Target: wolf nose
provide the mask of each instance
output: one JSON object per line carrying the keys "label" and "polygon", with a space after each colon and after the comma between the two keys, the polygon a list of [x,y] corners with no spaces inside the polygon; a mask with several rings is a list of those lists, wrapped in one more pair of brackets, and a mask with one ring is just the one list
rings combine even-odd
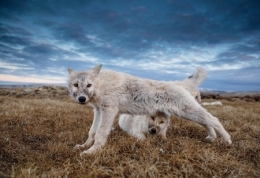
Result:
{"label": "wolf nose", "polygon": [[152,129],[151,130],[151,134],[155,134],[156,133],[156,129],[154,128]]}
{"label": "wolf nose", "polygon": [[86,101],[86,97],[82,96],[81,96],[78,98],[79,102],[84,103]]}

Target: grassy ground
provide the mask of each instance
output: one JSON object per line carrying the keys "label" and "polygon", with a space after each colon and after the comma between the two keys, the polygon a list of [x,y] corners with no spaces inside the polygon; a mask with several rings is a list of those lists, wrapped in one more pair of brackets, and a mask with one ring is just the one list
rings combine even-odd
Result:
{"label": "grassy ground", "polygon": [[232,136],[233,144],[229,146],[222,142],[220,137],[213,143],[209,143],[205,141],[206,133],[205,129],[198,125],[193,123],[176,117],[172,117],[172,121],[167,133],[168,138],[165,142],[158,137],[148,137],[148,139],[142,142],[135,141],[137,140],[129,136],[120,129],[116,121],[114,125],[115,129],[109,134],[108,142],[100,153],[82,158],[79,157],[80,151],[72,151],[73,147],[77,144],[82,144],[87,138],[87,134],[92,122],[93,113],[91,107],[79,105],[66,97],[62,99],[38,99],[22,97],[18,98],[11,96],[0,96],[0,177],[105,177],[260,177],[260,103],[253,103],[242,101],[231,102],[223,100],[223,106],[210,106],[205,108],[218,118],[226,129]]}

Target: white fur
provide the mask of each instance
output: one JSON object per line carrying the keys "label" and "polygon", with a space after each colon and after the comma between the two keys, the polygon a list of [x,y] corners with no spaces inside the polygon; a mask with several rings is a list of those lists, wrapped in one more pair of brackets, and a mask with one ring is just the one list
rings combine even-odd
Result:
{"label": "white fur", "polygon": [[198,88],[198,87],[205,79],[207,75],[207,72],[201,67],[197,67],[197,68],[193,75],[192,75],[180,83],[191,93],[191,95],[195,98],[197,98],[198,102],[201,102],[201,97],[200,92]]}
{"label": "white fur", "polygon": [[[149,127],[151,128],[156,125],[159,131],[161,130],[162,131],[155,134],[163,136],[162,137],[162,138],[166,138],[166,134],[170,119],[169,116],[168,116],[163,113],[159,113],[154,116],[140,115],[137,116],[128,114],[122,114],[119,118],[119,126],[125,131],[129,134],[141,140],[145,139],[145,134],[149,134]],[[183,81],[176,81],[172,82],[172,84],[179,85],[183,86],[186,90],[187,89],[194,98],[197,98],[198,102],[201,102],[200,92],[198,88],[198,86],[202,83],[205,78],[207,74],[205,70],[203,68],[199,67],[198,67],[193,75],[189,77]],[[161,124],[157,124],[162,121],[164,122]],[[165,127],[166,122],[167,123],[167,127]],[[155,119],[153,121],[151,117]]]}
{"label": "white fur", "polygon": [[215,101],[217,102],[205,102],[201,103],[201,105],[206,106],[218,106],[216,105],[221,106],[224,105],[219,101]]}
{"label": "white fur", "polygon": [[141,115],[135,116],[128,114],[124,114],[120,115],[119,120],[119,124],[120,128],[129,134],[135,137],[139,140],[143,140],[146,138],[145,134],[159,135],[164,139],[166,139],[166,134],[170,121],[170,116],[166,115],[163,113],[158,112],[157,114],[153,116]]}
{"label": "white fur", "polygon": [[216,117],[213,116],[202,107],[183,86],[177,85],[170,82],[164,82],[140,78],[123,73],[112,71],[100,71],[102,65],[100,65],[88,71],[78,72],[69,69],[69,74],[68,87],[70,94],[75,100],[81,104],[89,103],[94,109],[94,120],[89,132],[89,136],[87,140],[84,144],[75,146],[75,148],[82,148],[91,147],[87,150],[83,151],[81,155],[86,154],[92,154],[98,151],[106,144],[107,138],[110,132],[116,115],[126,113],[126,114],[143,115],[153,115],[159,111],[169,115],[176,115],[200,124],[206,128],[208,135],[206,138],[212,141],[216,138],[216,134],[214,130],[215,128],[229,145],[232,143],[230,136]]}

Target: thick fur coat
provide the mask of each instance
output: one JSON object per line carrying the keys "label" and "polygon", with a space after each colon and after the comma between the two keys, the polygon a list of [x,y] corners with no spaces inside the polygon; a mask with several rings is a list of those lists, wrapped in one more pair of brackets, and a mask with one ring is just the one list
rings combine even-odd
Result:
{"label": "thick fur coat", "polygon": [[80,154],[92,154],[98,151],[106,144],[107,138],[110,132],[116,115],[126,113],[126,114],[143,115],[153,115],[159,111],[169,115],[176,115],[188,120],[198,123],[205,127],[208,133],[207,139],[213,141],[216,137],[215,128],[229,145],[232,143],[230,136],[216,117],[213,116],[203,108],[183,86],[177,85],[171,82],[156,81],[137,77],[123,73],[112,71],[100,71],[102,66],[102,64],[88,71],[78,72],[68,69],[69,74],[68,87],[70,94],[78,103],[83,104],[89,103],[94,109],[94,120],[89,132],[89,136],[86,142],[81,145],[76,145],[76,148],[82,148],[91,147]]}
{"label": "thick fur coat", "polygon": [[[120,115],[119,120],[119,126],[125,131],[129,134],[135,137],[139,140],[143,140],[146,138],[145,135],[150,134],[159,135],[163,138],[166,139],[166,134],[168,126],[170,122],[170,117],[163,113],[159,112],[155,114],[157,115],[152,116],[144,115],[136,115],[124,114]],[[207,74],[205,70],[201,67],[198,67],[192,76],[189,77],[183,81],[175,81],[171,83],[175,85],[180,85],[182,86],[189,91],[194,98],[197,98],[198,102],[201,102],[200,92],[198,88],[198,87],[203,81],[206,78]]]}
{"label": "thick fur coat", "polygon": [[145,115],[141,115],[135,116],[128,114],[121,114],[119,118],[119,124],[120,128],[129,134],[135,137],[139,140],[143,140],[145,139],[147,134],[154,135],[160,135],[162,139],[166,139],[166,135],[167,129],[170,123],[170,116],[165,114],[166,113],[158,112],[155,115],[151,116]]}

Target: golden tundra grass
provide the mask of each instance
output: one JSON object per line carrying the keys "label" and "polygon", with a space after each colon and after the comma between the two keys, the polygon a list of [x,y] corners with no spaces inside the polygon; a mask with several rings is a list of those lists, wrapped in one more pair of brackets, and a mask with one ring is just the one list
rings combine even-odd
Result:
{"label": "golden tundra grass", "polygon": [[168,138],[165,142],[157,137],[150,137],[143,142],[139,142],[122,131],[117,124],[117,118],[114,125],[114,129],[109,136],[108,142],[100,153],[82,158],[79,157],[79,151],[72,151],[73,147],[77,144],[82,143],[87,139],[87,134],[92,122],[93,113],[91,107],[79,105],[70,99],[29,99],[25,97],[18,98],[10,96],[0,96],[0,177],[96,177],[222,177],[260,177],[260,103],[253,103],[242,101],[230,102],[223,100],[223,106],[211,106],[206,109],[216,116],[217,116],[227,131],[231,134],[233,142],[232,146],[227,146],[222,142],[220,137],[213,143],[209,143],[205,142],[206,133],[205,129],[196,124],[176,117],[172,117],[172,121],[167,133]]}

